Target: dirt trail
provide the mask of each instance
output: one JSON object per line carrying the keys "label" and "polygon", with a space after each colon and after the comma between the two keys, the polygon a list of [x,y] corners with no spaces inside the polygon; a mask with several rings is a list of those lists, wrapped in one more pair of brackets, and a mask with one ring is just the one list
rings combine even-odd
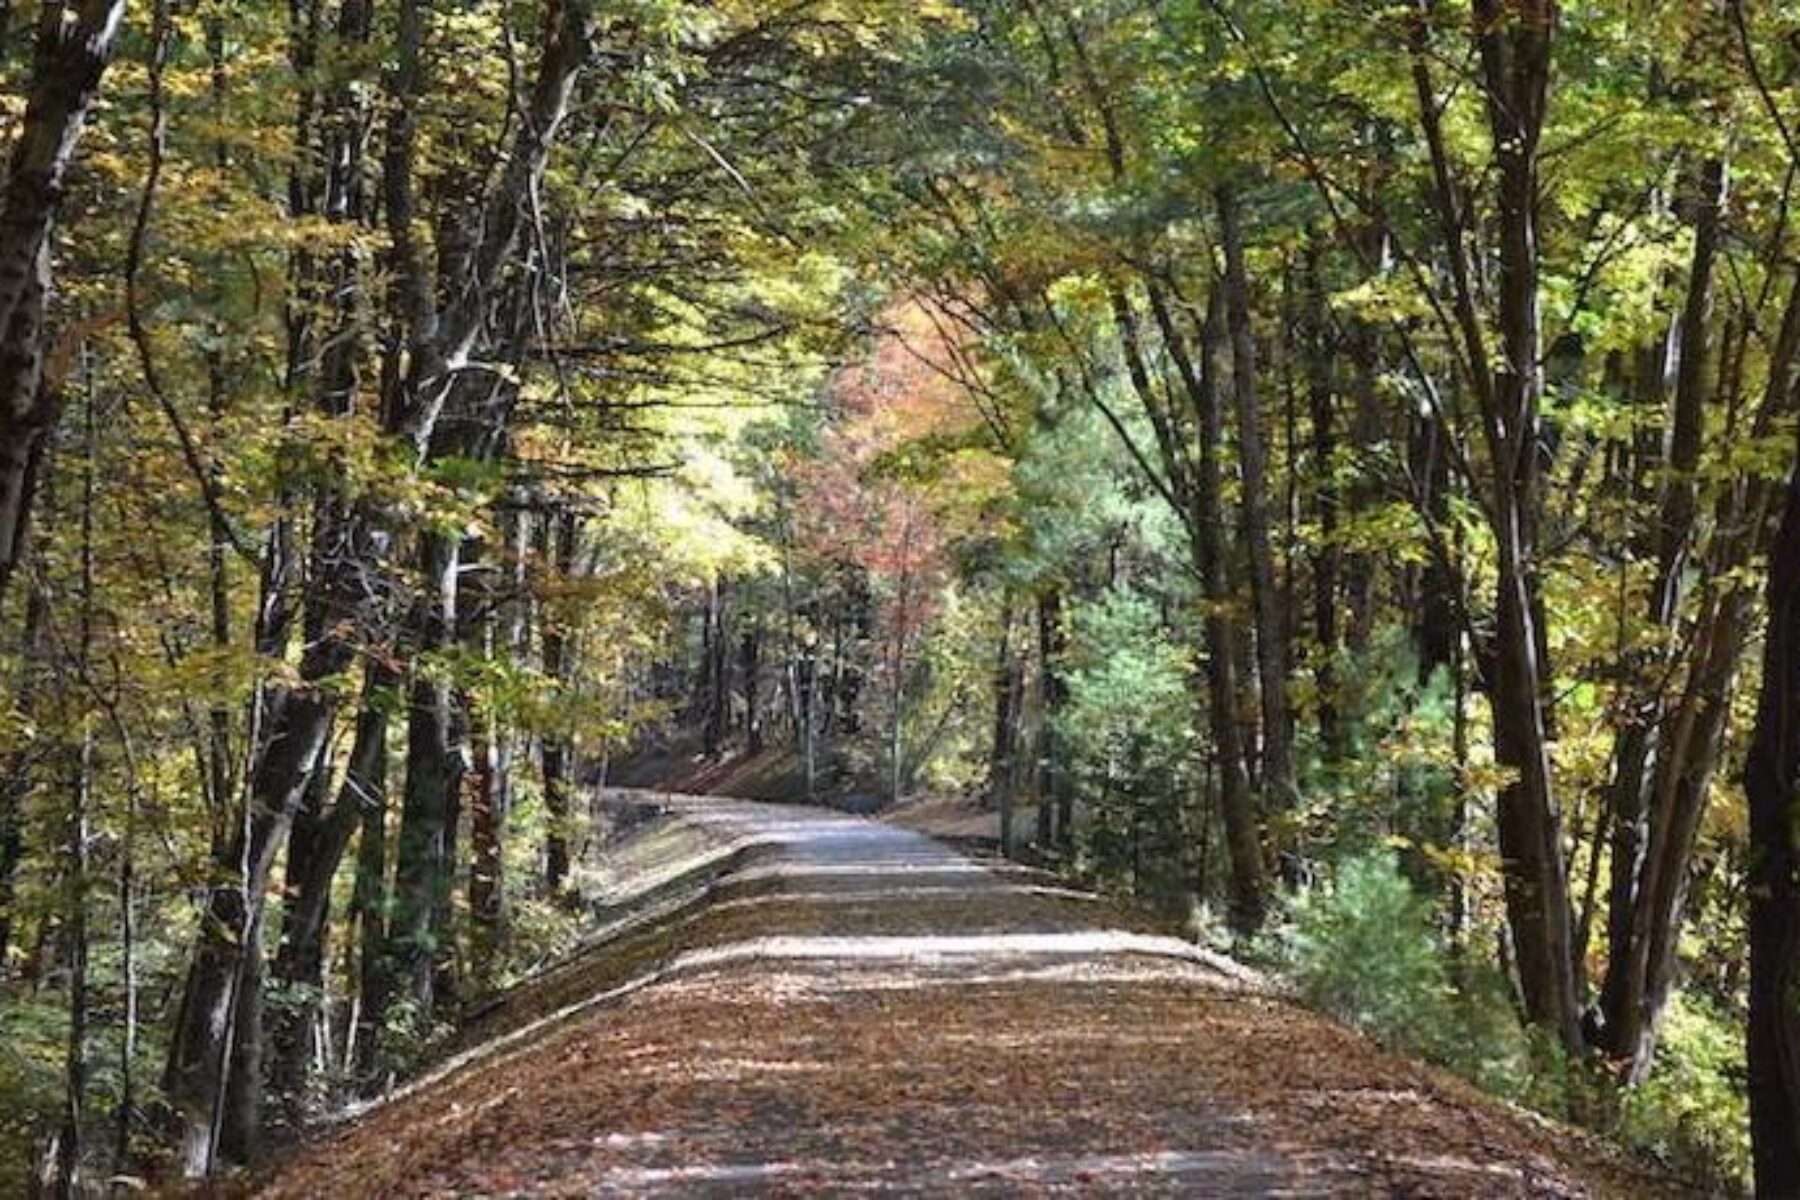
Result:
{"label": "dirt trail", "polygon": [[1359,1036],[1284,1001],[1246,970],[1151,929],[1133,915],[1036,874],[975,862],[920,834],[815,810],[731,800],[659,797],[664,827],[682,831],[690,861],[639,889],[608,936],[481,1016],[461,1038],[459,1057],[302,1150],[263,1184],[263,1195],[344,1199],[364,1196],[906,1193],[1497,1196],[1658,1195],[1667,1189],[1595,1143],[1501,1107],[1440,1072],[1382,1053]]}

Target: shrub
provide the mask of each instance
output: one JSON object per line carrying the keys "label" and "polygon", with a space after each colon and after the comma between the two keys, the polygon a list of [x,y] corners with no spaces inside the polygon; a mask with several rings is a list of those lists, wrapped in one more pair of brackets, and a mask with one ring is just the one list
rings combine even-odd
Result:
{"label": "shrub", "polygon": [[1750,1176],[1749,1122],[1745,1084],[1746,1067],[1741,1025],[1702,999],[1677,992],[1666,1011],[1653,1067],[1645,1083],[1625,1093],[1620,1115],[1620,1138],[1636,1149],[1654,1155],[1715,1191],[1745,1193]]}
{"label": "shrub", "polygon": [[1449,971],[1432,922],[1429,901],[1415,892],[1397,868],[1391,853],[1384,850],[1357,855],[1340,864],[1331,880],[1315,885],[1291,902],[1288,923],[1275,934],[1275,955],[1307,1001],[1372,1035],[1383,1044],[1446,1062],[1457,1057],[1458,1029],[1464,1023],[1454,1000]]}
{"label": "shrub", "polygon": [[1192,885],[1188,857],[1194,839],[1188,812],[1194,792],[1192,665],[1188,654],[1164,635],[1157,606],[1145,596],[1116,587],[1097,600],[1074,607],[1066,676],[1068,700],[1058,724],[1084,814],[1081,835],[1082,865],[1104,885],[1117,886],[1166,909],[1185,905]]}
{"label": "shrub", "polygon": [[30,1193],[42,1146],[60,1120],[63,1091],[62,1058],[66,1027],[65,1012],[57,1005],[0,997],[0,1195],[25,1195]]}

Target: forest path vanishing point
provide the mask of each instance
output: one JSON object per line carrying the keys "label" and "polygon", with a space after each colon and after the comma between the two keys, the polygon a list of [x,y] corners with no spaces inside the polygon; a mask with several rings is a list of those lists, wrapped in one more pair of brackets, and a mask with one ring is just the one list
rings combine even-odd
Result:
{"label": "forest path vanishing point", "polygon": [[581,951],[509,992],[472,1020],[437,1068],[294,1153],[260,1183],[262,1195],[304,1197],[512,1195],[909,1193],[1496,1196],[1653,1195],[1659,1187],[1595,1141],[1502,1106],[1437,1070],[1382,1052],[1359,1035],[1297,1006],[1245,968],[1157,930],[1143,918],[1035,872],[971,858],[919,833],[822,810],[702,797],[617,792],[604,803],[635,815],[607,857],[614,875],[592,881],[612,919]]}

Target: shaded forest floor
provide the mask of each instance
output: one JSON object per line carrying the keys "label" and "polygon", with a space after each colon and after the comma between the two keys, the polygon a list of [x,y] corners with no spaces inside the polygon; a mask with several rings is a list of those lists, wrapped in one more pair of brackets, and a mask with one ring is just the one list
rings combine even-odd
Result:
{"label": "shaded forest floor", "polygon": [[1360,1036],[1289,1003],[1244,968],[1158,933],[1135,915],[1034,872],[975,862],[918,833],[822,811],[724,800],[657,798],[661,815],[638,826],[599,888],[613,921],[578,955],[504,996],[473,1021],[445,1061],[402,1092],[301,1148],[258,1184],[262,1195],[302,1197],[886,1191],[1303,1195],[1654,1195],[1673,1192],[1599,1143],[1500,1106],[1444,1073],[1384,1053]]}

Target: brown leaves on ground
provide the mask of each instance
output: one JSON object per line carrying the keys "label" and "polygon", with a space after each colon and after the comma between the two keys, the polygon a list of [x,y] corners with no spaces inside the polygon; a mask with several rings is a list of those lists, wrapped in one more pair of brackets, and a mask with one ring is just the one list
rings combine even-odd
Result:
{"label": "brown leaves on ground", "polygon": [[[857,1191],[1252,1195],[1649,1196],[1667,1189],[1591,1141],[1508,1110],[1442,1073],[1382,1052],[1354,1033],[1278,998],[1220,980],[1195,963],[1148,955],[1010,954],[956,957],[748,959],[677,970],[385,1106],[301,1151],[265,1184],[269,1197],[639,1194],[649,1192],[816,1194]],[[834,894],[816,876],[771,880],[715,895],[714,903],[659,926],[625,957],[639,971],[677,951],[779,934],[886,937],[936,931],[1117,928],[1111,907],[1010,886],[955,895],[944,879],[920,875]],[[620,969],[596,954],[584,982],[597,990]],[[569,970],[554,989],[562,1002],[585,977]]]}

